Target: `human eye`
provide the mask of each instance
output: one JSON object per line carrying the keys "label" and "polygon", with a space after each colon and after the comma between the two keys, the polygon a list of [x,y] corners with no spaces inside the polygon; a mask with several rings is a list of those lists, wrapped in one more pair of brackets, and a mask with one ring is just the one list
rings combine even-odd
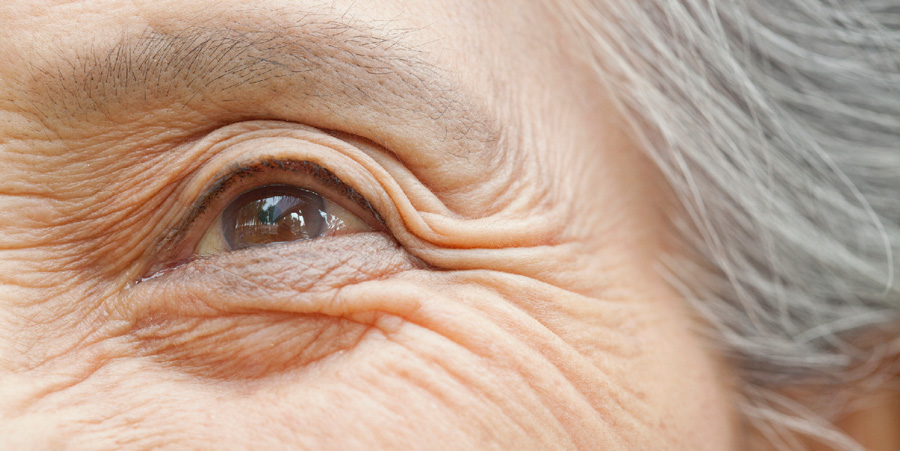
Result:
{"label": "human eye", "polygon": [[380,231],[383,227],[377,214],[359,193],[328,170],[312,162],[287,160],[265,160],[234,165],[212,183],[193,209],[193,219],[182,226],[186,230],[179,246],[181,256],[176,260],[183,261],[198,257],[205,257],[252,248],[296,241],[306,241],[357,233]]}
{"label": "human eye", "polygon": [[195,252],[198,256],[210,255],[274,243],[316,239],[329,236],[373,230],[366,222],[338,204],[316,191],[298,186],[285,184],[271,184],[250,189],[234,198],[218,216],[202,237]]}

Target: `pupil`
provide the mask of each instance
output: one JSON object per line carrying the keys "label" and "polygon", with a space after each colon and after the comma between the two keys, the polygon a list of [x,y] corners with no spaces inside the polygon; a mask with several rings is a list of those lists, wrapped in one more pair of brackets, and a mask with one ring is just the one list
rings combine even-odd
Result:
{"label": "pupil", "polygon": [[273,185],[256,189],[241,195],[226,208],[222,218],[223,235],[228,246],[232,250],[271,243],[313,239],[321,236],[326,232],[327,218],[323,196],[311,191],[286,185]]}

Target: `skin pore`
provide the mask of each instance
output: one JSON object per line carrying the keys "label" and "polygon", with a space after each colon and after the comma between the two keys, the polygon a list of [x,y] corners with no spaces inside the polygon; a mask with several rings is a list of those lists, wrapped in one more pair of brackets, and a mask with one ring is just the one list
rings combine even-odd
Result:
{"label": "skin pore", "polygon": [[[327,3],[296,1],[12,1],[0,3],[0,8],[0,153],[0,447],[120,449],[161,447],[276,448],[732,449],[737,435],[726,374],[698,337],[686,305],[653,269],[666,244],[665,197],[657,175],[625,136],[622,118],[568,51],[568,36],[539,2],[363,1]],[[198,258],[190,256],[216,216],[241,192],[275,183],[314,190],[354,212],[351,191],[372,207],[379,225],[371,230],[250,248]],[[306,161],[324,169],[352,190],[329,187],[294,169]],[[214,190],[215,181],[262,162],[281,162],[274,168],[247,171],[228,189]]]}

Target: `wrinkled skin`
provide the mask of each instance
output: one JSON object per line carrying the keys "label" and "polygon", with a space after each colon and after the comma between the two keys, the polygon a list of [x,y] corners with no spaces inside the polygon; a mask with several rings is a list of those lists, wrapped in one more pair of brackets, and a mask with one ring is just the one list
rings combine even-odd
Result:
{"label": "wrinkled skin", "polygon": [[[655,261],[666,250],[665,195],[657,175],[628,139],[622,119],[572,53],[569,37],[540,3],[367,0],[323,4],[298,0],[226,1],[3,1],[0,8],[0,239],[0,449],[230,448],[647,449],[724,450],[737,446],[728,375],[700,339],[686,305],[655,271]],[[354,189],[384,221],[371,231],[263,246],[201,258],[190,256],[207,223],[190,221],[192,206],[223,173],[259,160],[314,162]],[[264,170],[240,180],[247,189],[267,181]],[[205,208],[214,212],[230,199],[222,197]]]}

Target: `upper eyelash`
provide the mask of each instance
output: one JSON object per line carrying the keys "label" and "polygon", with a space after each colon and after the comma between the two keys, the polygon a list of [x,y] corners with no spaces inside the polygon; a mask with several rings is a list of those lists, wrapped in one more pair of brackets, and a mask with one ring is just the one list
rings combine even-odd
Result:
{"label": "upper eyelash", "polygon": [[224,192],[236,183],[260,172],[271,171],[299,172],[312,177],[324,186],[333,190],[356,204],[383,225],[385,224],[383,219],[367,200],[353,188],[345,183],[333,173],[327,169],[313,162],[302,160],[289,160],[265,159],[237,166],[225,175],[215,180],[199,197],[192,205],[187,216],[165,236],[158,248],[165,248],[182,240],[194,224],[220,196]]}

